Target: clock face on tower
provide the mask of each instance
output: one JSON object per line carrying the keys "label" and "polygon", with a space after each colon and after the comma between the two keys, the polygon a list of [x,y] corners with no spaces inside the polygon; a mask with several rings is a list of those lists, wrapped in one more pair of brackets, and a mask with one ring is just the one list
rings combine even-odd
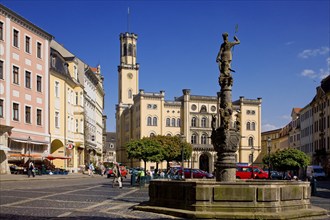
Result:
{"label": "clock face on tower", "polygon": [[130,80],[131,79],[133,78],[133,74],[132,73],[128,73],[127,76]]}

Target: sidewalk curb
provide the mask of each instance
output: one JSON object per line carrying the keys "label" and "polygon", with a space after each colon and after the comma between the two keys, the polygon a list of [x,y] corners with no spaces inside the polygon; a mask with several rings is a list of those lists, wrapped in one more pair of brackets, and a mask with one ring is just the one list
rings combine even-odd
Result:
{"label": "sidewalk curb", "polygon": [[[21,175],[17,176],[15,175],[8,177],[10,176],[1,176],[0,174],[0,182],[19,181],[27,181],[44,180],[48,180],[65,179],[69,179],[88,178],[94,178],[99,176],[95,176],[93,177],[83,174],[76,174],[72,175],[68,174],[70,175],[45,175],[33,177],[28,178],[27,175]],[[102,177],[101,175],[100,177]]]}

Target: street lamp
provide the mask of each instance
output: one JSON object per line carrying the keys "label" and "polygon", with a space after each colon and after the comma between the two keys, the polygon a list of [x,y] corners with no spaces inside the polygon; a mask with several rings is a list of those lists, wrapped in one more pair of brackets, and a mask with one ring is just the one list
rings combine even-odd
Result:
{"label": "street lamp", "polygon": [[267,143],[268,157],[268,179],[271,179],[270,168],[270,164],[271,166],[270,162],[270,158],[271,144],[271,139],[269,136],[267,139]]}
{"label": "street lamp", "polygon": [[32,140],[30,137],[30,135],[27,140],[27,147],[29,151],[29,160],[30,158],[31,152],[31,148],[30,144]]}
{"label": "street lamp", "polygon": [[182,149],[181,150],[182,159],[181,163],[182,175],[182,179],[185,179],[184,164],[184,146],[183,141],[185,137],[185,136],[181,134],[181,137],[180,135],[182,142],[181,140],[182,144],[181,142]]}
{"label": "street lamp", "polygon": [[254,179],[254,169],[253,165],[254,157],[254,149],[255,151],[253,144],[251,147],[251,157],[252,171],[252,179]]}

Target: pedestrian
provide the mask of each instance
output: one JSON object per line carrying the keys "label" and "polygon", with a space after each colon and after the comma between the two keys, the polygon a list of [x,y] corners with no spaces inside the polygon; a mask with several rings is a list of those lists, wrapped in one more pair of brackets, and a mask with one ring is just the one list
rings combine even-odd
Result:
{"label": "pedestrian", "polygon": [[101,162],[100,162],[101,176],[105,175],[105,167],[103,163]]}
{"label": "pedestrian", "polygon": [[29,178],[32,174],[33,177],[35,177],[35,167],[32,161],[29,159],[28,164],[28,176]]}
{"label": "pedestrian", "polygon": [[113,172],[114,176],[112,187],[114,187],[114,186],[116,182],[117,181],[119,185],[119,188],[122,188],[122,177],[119,165],[117,162],[114,162]]}
{"label": "pedestrian", "polygon": [[94,176],[93,172],[94,170],[94,166],[92,162],[90,162],[88,169],[89,176]]}

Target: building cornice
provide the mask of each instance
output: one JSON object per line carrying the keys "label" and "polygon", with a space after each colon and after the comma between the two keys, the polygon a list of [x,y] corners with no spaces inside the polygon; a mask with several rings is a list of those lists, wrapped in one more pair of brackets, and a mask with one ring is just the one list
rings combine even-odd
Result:
{"label": "building cornice", "polygon": [[11,21],[19,25],[24,28],[29,30],[37,35],[42,37],[50,41],[51,40],[54,38],[53,36],[37,26],[32,23],[16,13],[8,8],[1,4],[0,5],[0,14],[4,16],[4,17],[8,17]]}

